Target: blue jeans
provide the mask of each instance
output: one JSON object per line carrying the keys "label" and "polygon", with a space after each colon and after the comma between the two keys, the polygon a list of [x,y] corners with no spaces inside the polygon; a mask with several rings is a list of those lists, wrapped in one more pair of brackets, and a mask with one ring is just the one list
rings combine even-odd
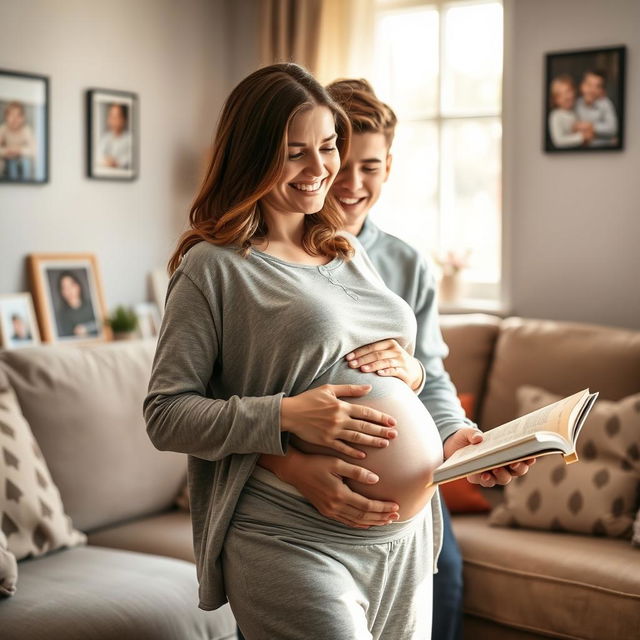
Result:
{"label": "blue jeans", "polygon": [[462,640],[462,613],[463,595],[462,556],[456,541],[451,525],[450,515],[443,498],[442,500],[443,526],[443,544],[438,561],[438,573],[434,575],[433,596],[434,600],[433,607],[432,640]]}

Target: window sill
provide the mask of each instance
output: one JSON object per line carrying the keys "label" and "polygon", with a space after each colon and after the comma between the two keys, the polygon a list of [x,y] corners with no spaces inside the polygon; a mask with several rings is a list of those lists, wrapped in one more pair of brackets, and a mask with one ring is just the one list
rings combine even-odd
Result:
{"label": "window sill", "polygon": [[504,318],[508,316],[512,313],[503,301],[483,299],[476,299],[468,298],[460,301],[454,304],[439,304],[439,314],[479,313],[486,313],[496,315]]}

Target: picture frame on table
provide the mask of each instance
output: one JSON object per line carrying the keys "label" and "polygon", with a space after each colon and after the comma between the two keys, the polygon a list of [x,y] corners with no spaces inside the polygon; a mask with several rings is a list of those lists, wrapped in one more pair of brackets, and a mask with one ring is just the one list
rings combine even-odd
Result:
{"label": "picture frame on table", "polygon": [[0,69],[0,184],[46,184],[49,180],[49,78],[43,75]]}
{"label": "picture frame on table", "polygon": [[40,335],[32,298],[29,292],[6,294],[0,295],[0,349],[14,349],[38,345],[40,344]]}
{"label": "picture frame on table", "polygon": [[134,306],[134,311],[138,320],[138,331],[139,337],[143,339],[154,338],[158,336],[161,322],[160,314],[157,305],[151,302],[139,303]]}
{"label": "picture frame on table", "polygon": [[138,95],[132,92],[104,89],[91,89],[86,92],[87,152],[87,177],[95,179],[133,181],[139,176],[139,136]]}
{"label": "picture frame on table", "polygon": [[112,340],[112,332],[106,323],[107,311],[97,258],[91,252],[81,254],[30,254],[27,258],[32,291],[43,341],[53,343],[77,343]]}
{"label": "picture frame on table", "polygon": [[546,59],[544,121],[544,150],[550,153],[620,151],[624,149],[625,127],[624,117],[626,54],[626,46],[616,46],[603,48],[585,49],[548,53]]}
{"label": "picture frame on table", "polygon": [[161,320],[164,314],[164,307],[170,279],[165,267],[159,267],[149,272],[149,285],[151,293],[151,297],[157,306],[157,307]]}

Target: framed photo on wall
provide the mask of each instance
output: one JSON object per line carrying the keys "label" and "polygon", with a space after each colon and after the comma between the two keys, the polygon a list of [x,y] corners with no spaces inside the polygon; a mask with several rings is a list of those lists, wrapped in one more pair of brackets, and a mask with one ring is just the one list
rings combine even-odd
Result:
{"label": "framed photo on wall", "polygon": [[48,143],[49,119],[49,82],[48,77],[7,70],[0,70],[0,183],[11,184],[35,184],[48,182],[49,168],[49,147]]}
{"label": "framed photo on wall", "polygon": [[27,293],[20,293],[0,295],[0,347],[4,349],[12,349],[36,345],[40,344],[40,337],[31,294]]}
{"label": "framed photo on wall", "polygon": [[549,53],[546,57],[544,147],[547,152],[592,152],[618,150],[624,149],[624,107],[626,46]]}
{"label": "framed photo on wall", "polygon": [[32,289],[43,341],[58,343],[98,341],[111,339],[111,332],[105,321],[107,316],[103,290],[96,257],[92,254],[32,254],[27,257]]}
{"label": "framed photo on wall", "polygon": [[87,112],[87,171],[90,178],[114,180],[132,180],[138,177],[138,99],[135,93],[102,89],[87,90],[86,104]]}

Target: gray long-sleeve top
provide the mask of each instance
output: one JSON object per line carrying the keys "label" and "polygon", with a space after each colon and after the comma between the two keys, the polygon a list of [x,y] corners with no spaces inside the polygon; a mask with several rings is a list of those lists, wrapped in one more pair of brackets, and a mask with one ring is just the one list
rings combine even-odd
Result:
{"label": "gray long-sleeve top", "polygon": [[[416,318],[407,303],[386,287],[356,237],[346,234],[356,249],[355,257],[347,261],[336,257],[325,266],[295,265],[255,250],[245,259],[232,248],[201,242],[189,251],[170,280],[144,411],[149,438],[158,449],[188,453],[188,474],[195,559],[199,586],[199,608],[210,611],[226,603],[220,553],[241,491],[262,453],[285,455],[288,437],[280,431],[280,404],[283,396],[300,394],[333,367],[338,375],[334,383],[369,382],[383,385],[385,378],[349,369],[343,357],[358,346],[393,337],[412,354],[416,335]],[[434,568],[442,543],[441,512],[435,491],[434,516]]]}
{"label": "gray long-sleeve top", "polygon": [[385,233],[370,220],[366,218],[358,238],[386,285],[407,302],[414,312],[417,322],[417,335],[414,355],[422,364],[427,374],[420,395],[421,400],[433,418],[443,441],[463,426],[478,428],[476,424],[466,417],[457,396],[456,389],[444,367],[443,360],[450,352],[442,337],[438,316],[436,286],[436,278],[428,262],[418,251],[395,236]]}

